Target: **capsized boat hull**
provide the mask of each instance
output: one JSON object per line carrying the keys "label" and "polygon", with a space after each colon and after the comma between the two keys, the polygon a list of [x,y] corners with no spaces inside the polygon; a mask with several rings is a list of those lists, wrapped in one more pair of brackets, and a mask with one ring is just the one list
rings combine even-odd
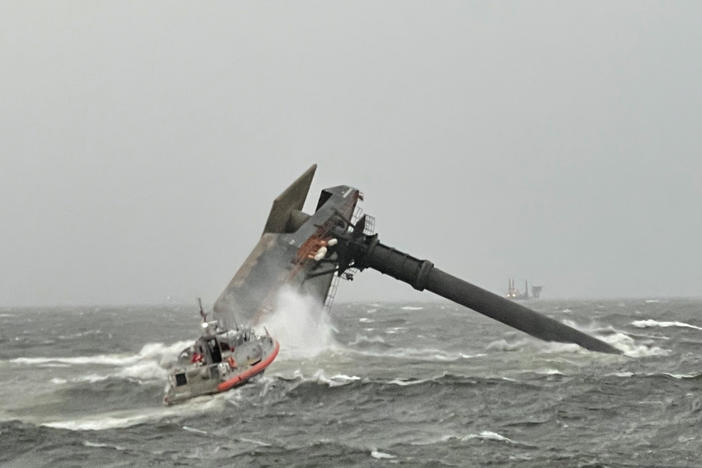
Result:
{"label": "capsized boat hull", "polygon": [[222,332],[211,335],[204,335],[191,346],[182,352],[175,367],[170,370],[163,400],[168,405],[180,402],[198,396],[223,392],[244,384],[252,378],[262,373],[277,357],[279,350],[279,342],[268,335],[257,337],[252,330]]}

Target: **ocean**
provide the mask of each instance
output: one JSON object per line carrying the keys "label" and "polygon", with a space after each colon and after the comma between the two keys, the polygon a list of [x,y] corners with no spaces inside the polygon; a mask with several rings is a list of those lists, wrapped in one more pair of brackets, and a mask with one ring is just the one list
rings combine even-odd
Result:
{"label": "ocean", "polygon": [[328,314],[309,310],[303,301],[276,313],[267,326],[281,343],[281,353],[263,376],[246,385],[220,395],[200,397],[172,407],[161,405],[167,366],[198,334],[199,316],[195,307],[177,305],[114,307],[0,308],[0,465],[11,467],[54,466],[358,466],[681,467],[702,466],[702,299],[623,299],[619,300],[544,300],[527,302],[527,306],[598,337],[624,351],[621,356],[590,353],[575,345],[544,343],[452,303],[338,303]]}

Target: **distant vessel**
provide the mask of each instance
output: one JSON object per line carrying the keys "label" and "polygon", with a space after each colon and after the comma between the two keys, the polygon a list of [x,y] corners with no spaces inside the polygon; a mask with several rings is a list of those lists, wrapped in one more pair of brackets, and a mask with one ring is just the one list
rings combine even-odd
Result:
{"label": "distant vessel", "polygon": [[544,286],[537,286],[533,285],[531,288],[531,297],[529,294],[529,290],[528,281],[525,280],[525,284],[523,292],[516,288],[514,279],[509,278],[508,283],[508,289],[505,297],[514,300],[526,300],[532,297],[538,299]]}
{"label": "distant vessel", "polygon": [[537,286],[533,285],[531,289],[532,295],[533,297],[538,299],[540,296],[543,286]]}
{"label": "distant vessel", "polygon": [[223,392],[243,384],[263,372],[273,362],[279,351],[279,343],[266,332],[266,336],[258,336],[252,327],[241,327],[237,325],[236,329],[223,329],[216,320],[208,321],[200,302],[200,311],[202,318],[202,335],[190,346],[182,351],[175,366],[169,372],[163,402],[168,405],[180,402],[196,396]]}

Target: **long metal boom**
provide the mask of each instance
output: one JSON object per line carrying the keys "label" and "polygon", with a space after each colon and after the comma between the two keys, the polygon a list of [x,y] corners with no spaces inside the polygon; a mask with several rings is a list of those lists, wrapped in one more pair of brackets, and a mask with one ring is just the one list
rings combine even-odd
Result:
{"label": "long metal boom", "polygon": [[341,240],[341,256],[346,258],[346,263],[352,260],[353,266],[359,269],[371,268],[411,285],[420,291],[425,289],[542,340],[556,342],[575,343],[589,350],[606,353],[618,354],[621,352],[607,343],[532,310],[517,303],[497,295],[434,267],[433,262],[418,259],[379,242],[377,235],[369,236],[357,232]]}

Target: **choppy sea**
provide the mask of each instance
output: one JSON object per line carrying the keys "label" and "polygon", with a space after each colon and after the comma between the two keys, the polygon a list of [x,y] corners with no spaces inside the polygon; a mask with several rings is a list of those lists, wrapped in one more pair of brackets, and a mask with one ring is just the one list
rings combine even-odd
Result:
{"label": "choppy sea", "polygon": [[197,334],[199,317],[194,307],[172,306],[51,308],[0,308],[0,466],[368,466],[401,465],[405,466],[644,467],[685,467],[702,465],[702,300],[666,299],[627,299],[600,301],[533,301],[526,305],[615,345],[625,353],[619,357],[588,352],[576,346],[541,342],[451,303],[339,303],[327,314],[307,311],[304,302],[280,311],[268,326],[281,342],[281,354],[261,378],[232,391],[165,408],[161,402],[167,366]]}

